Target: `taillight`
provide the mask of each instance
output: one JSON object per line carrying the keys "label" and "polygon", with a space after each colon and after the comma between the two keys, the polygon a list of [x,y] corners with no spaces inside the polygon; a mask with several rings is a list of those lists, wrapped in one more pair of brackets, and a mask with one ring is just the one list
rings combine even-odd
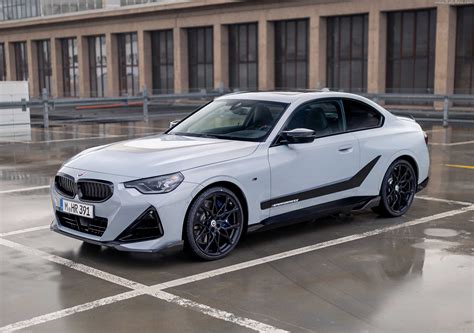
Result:
{"label": "taillight", "polygon": [[425,132],[423,132],[424,136],[424,139],[427,146],[428,144],[428,134]]}

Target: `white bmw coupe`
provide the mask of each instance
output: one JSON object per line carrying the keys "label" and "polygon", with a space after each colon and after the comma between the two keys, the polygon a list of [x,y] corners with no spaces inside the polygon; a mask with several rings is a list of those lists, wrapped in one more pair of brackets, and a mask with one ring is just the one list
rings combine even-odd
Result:
{"label": "white bmw coupe", "polygon": [[55,218],[51,227],[56,232],[88,242],[128,251],[155,251],[184,242],[184,247],[202,259],[211,260],[222,258],[234,249],[243,233],[253,230],[339,212],[371,208],[379,214],[390,217],[403,215],[410,208],[416,192],[427,185],[430,162],[426,135],[414,120],[395,116],[377,104],[359,95],[331,92],[296,93],[292,92],[230,94],[216,99],[177,123],[164,134],[101,146],[86,150],[67,161],[58,172],[51,187],[51,195]]}

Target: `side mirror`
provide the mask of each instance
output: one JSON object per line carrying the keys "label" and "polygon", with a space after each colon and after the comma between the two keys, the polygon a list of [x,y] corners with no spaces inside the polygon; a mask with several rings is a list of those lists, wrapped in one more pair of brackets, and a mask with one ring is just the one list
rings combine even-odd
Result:
{"label": "side mirror", "polygon": [[169,123],[169,128],[173,128],[175,126],[180,122],[181,122],[181,119],[177,119],[179,120],[174,120]]}
{"label": "side mirror", "polygon": [[314,141],[316,137],[316,133],[313,130],[305,128],[297,128],[295,129],[281,132],[281,136],[287,143],[292,144],[305,143],[309,143]]}

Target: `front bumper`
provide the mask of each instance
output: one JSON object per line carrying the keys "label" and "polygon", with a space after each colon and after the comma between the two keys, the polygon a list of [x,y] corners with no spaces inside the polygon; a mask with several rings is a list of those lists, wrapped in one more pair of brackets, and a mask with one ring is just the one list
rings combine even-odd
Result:
{"label": "front bumper", "polygon": [[[111,247],[124,251],[153,252],[181,243],[182,239],[182,229],[186,211],[192,199],[194,192],[200,187],[196,183],[182,182],[174,191],[165,194],[145,195],[134,189],[125,188],[122,183],[133,179],[127,177],[90,172],[87,172],[87,178],[105,180],[113,183],[114,189],[112,197],[104,202],[86,202],[94,206],[95,216],[107,218],[107,228],[101,236],[97,236],[69,228],[59,223],[56,213],[58,209],[60,199],[64,197],[56,190],[54,184],[51,187],[51,197],[55,218],[50,226],[52,231],[90,243]],[[118,240],[119,236],[139,218],[150,206],[155,208],[158,213],[163,230],[163,235],[159,238],[135,242],[122,242]],[[79,170],[64,167],[59,171],[73,177],[77,181]],[[76,195],[75,199],[64,198],[71,201],[81,202]]]}

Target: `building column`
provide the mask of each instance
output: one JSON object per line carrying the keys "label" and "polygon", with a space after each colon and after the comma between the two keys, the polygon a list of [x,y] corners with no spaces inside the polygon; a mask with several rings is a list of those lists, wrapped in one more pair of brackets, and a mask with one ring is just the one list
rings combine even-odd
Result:
{"label": "building column", "polygon": [[228,29],[227,25],[215,24],[213,28],[214,50],[214,87],[216,90],[225,89],[229,89],[229,76],[228,65],[229,54]]}
{"label": "building column", "polygon": [[174,87],[175,93],[184,93],[188,92],[189,88],[188,71],[188,56],[187,37],[187,33],[186,29],[176,27],[173,29],[174,65]]}
{"label": "building column", "polygon": [[369,93],[385,93],[386,73],[386,41],[387,31],[386,14],[382,12],[378,9],[371,9],[369,13],[368,42],[368,58],[367,89]]}
{"label": "building column", "polygon": [[35,42],[29,39],[26,44],[27,49],[28,69],[28,77],[29,93],[30,97],[38,97],[42,95],[39,91],[38,69],[37,54],[37,46]]}
{"label": "building column", "polygon": [[107,67],[107,97],[114,97],[120,95],[119,86],[118,56],[117,41],[117,36],[111,33],[106,33],[106,45]]}
{"label": "building column", "polygon": [[6,80],[9,81],[15,81],[16,79],[15,60],[13,43],[9,42],[4,43],[5,51],[5,55],[6,75]]}
{"label": "building column", "polygon": [[138,53],[139,61],[139,89],[141,92],[146,85],[149,94],[153,93],[152,92],[153,86],[153,76],[152,59],[151,40],[151,36],[150,32],[144,31],[137,31],[138,46],[139,54]]}
{"label": "building column", "polygon": [[326,75],[326,65],[327,27],[327,19],[318,15],[310,16],[309,41],[309,89],[321,89],[327,86]]}
{"label": "building column", "polygon": [[57,38],[53,38],[50,43],[51,47],[51,59],[52,75],[52,79],[51,86],[52,84],[50,95],[54,97],[63,97],[63,86],[62,67],[61,40]]}
{"label": "building column", "polygon": [[260,19],[258,23],[258,66],[259,70],[258,77],[259,85],[258,90],[271,90],[275,88],[275,80],[274,47],[275,47],[274,24],[264,19]]}
{"label": "building column", "polygon": [[89,67],[90,69],[89,58],[89,47],[87,37],[77,36],[78,63],[79,79],[79,97],[91,97],[90,80],[90,74]]}
{"label": "building column", "polygon": [[[434,81],[434,94],[441,95],[449,95],[453,94],[454,88],[455,54],[456,28],[456,11],[454,6],[442,4],[437,7],[436,38]],[[444,101],[438,101],[434,103],[436,109],[443,109]]]}

